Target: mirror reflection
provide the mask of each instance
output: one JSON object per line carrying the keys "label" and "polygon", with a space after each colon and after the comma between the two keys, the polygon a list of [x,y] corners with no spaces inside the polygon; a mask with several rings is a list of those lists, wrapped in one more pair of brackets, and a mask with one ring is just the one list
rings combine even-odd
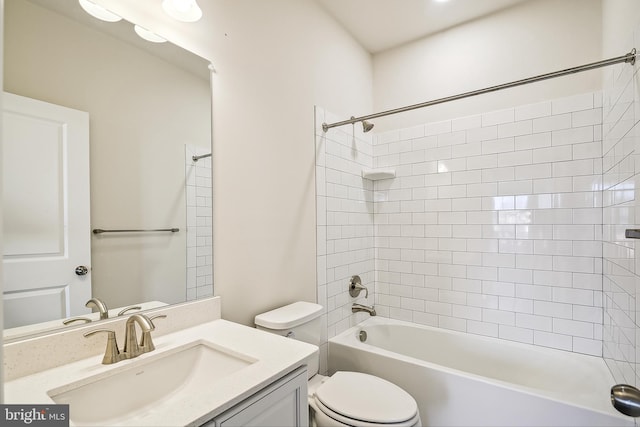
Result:
{"label": "mirror reflection", "polygon": [[[149,308],[213,295],[211,189],[211,149],[211,110],[208,62],[169,43],[152,43],[137,36],[131,23],[123,21],[108,24],[86,14],[75,0],[5,0],[4,78],[5,102],[3,115],[4,265],[4,311],[5,337],[14,337],[64,326],[61,320],[80,317],[80,322],[99,319],[99,303],[108,306],[110,317],[129,307]],[[117,232],[92,233],[95,228]]]}

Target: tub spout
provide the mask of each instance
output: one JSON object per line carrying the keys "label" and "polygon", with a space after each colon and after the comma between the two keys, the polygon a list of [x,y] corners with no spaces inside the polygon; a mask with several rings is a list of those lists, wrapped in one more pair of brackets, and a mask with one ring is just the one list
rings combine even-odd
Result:
{"label": "tub spout", "polygon": [[352,313],[361,312],[367,312],[372,316],[376,316],[376,312],[374,307],[372,305],[371,307],[364,305],[356,303],[355,302],[352,306]]}

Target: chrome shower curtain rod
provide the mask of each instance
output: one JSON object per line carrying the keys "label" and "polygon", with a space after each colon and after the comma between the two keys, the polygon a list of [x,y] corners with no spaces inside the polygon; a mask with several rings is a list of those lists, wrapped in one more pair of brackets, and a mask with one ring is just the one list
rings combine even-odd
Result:
{"label": "chrome shower curtain rod", "polygon": [[483,94],[527,84],[558,77],[599,68],[620,63],[626,63],[635,64],[636,56],[636,50],[634,47],[630,52],[625,55],[579,66],[536,76],[486,88],[446,97],[430,101],[363,116],[357,117],[352,117],[351,119],[329,124],[323,122],[322,127],[323,131],[326,132],[331,128],[386,116],[443,103]]}

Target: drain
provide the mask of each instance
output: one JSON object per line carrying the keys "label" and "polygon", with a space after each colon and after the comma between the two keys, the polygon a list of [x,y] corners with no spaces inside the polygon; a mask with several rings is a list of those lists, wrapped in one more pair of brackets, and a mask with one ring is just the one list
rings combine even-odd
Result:
{"label": "drain", "polygon": [[361,342],[365,342],[367,339],[367,335],[366,331],[362,330],[358,333],[358,337]]}

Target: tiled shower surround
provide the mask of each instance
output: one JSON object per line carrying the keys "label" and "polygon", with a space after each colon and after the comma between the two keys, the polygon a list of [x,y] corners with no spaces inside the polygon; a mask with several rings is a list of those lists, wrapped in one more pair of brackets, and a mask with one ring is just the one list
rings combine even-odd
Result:
{"label": "tiled shower surround", "polygon": [[[639,386],[640,332],[638,313],[640,282],[634,240],[625,238],[625,228],[640,228],[634,192],[640,184],[640,166],[636,150],[640,142],[640,65],[621,64],[604,69],[604,92],[590,93],[373,135],[362,133],[360,124],[322,131],[321,124],[344,119],[316,108],[316,152],[318,275],[318,301],[328,309],[325,318],[328,339],[364,319],[368,314],[350,312],[353,301],[375,306],[379,315],[455,330],[604,357],[617,382]],[[369,290],[369,298],[351,298],[347,292],[349,277],[358,273]],[[363,169],[395,170],[396,178],[373,181],[362,177]],[[629,41],[629,45],[640,46],[640,28]],[[320,349],[326,363],[326,343]]]}
{"label": "tiled shower surround", "polygon": [[[508,109],[369,136],[346,127],[317,132],[318,234],[319,301],[327,306],[328,337],[333,336],[361,319],[350,316],[352,299],[347,292],[349,276],[359,273],[370,290],[369,304],[374,303],[379,315],[440,327],[594,355],[602,355],[603,315],[602,269],[602,94],[598,92]],[[396,178],[373,181],[361,177],[362,168],[395,169]],[[316,114],[319,126],[327,114],[318,109]]]}
{"label": "tiled shower surround", "polygon": [[212,186],[211,182],[212,172],[211,158],[204,158],[195,162],[191,159],[195,155],[203,155],[209,153],[207,149],[189,144],[185,144],[185,171],[187,246],[186,251],[187,282],[186,289],[186,300],[190,301],[209,296],[213,296],[212,214]]}
{"label": "tiled shower surround", "polygon": [[[603,355],[617,382],[639,386],[638,365],[640,361],[639,345],[640,333],[638,311],[640,301],[637,297],[640,282],[638,274],[640,270],[635,249],[635,240],[625,238],[625,228],[640,228],[635,191],[640,184],[639,177],[640,165],[637,152],[640,140],[640,84],[639,63],[632,67],[619,65],[605,70],[605,88],[603,96],[603,274],[604,310]],[[629,40],[629,46],[640,46],[640,28],[635,31],[634,40]]]}
{"label": "tiled shower surround", "polygon": [[601,134],[601,93],[583,95],[482,114],[379,135],[374,143],[374,167],[395,167],[397,178],[374,183],[375,203],[377,299],[380,312],[395,318],[456,330],[595,355],[602,354],[602,251]]}

